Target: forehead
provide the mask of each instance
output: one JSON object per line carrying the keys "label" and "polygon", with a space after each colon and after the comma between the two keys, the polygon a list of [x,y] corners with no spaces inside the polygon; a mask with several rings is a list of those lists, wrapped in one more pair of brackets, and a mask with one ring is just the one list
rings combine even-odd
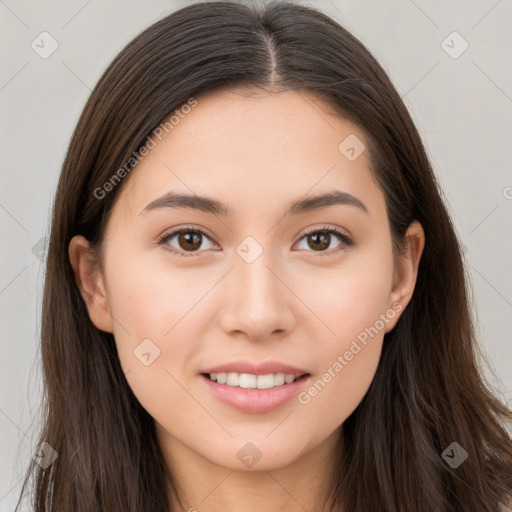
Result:
{"label": "forehead", "polygon": [[[376,186],[373,179],[368,151],[360,149],[366,146],[365,136],[359,128],[340,116],[333,107],[308,92],[300,91],[269,92],[254,89],[250,90],[224,90],[211,92],[195,97],[196,105],[178,117],[169,133],[164,133],[160,140],[154,137],[156,145],[131,172],[128,183],[121,195],[129,196],[130,206],[139,213],[153,199],[171,189],[181,193],[205,195],[221,198],[222,202],[258,208],[268,204],[300,197],[308,193],[318,193],[340,188],[349,193],[364,192],[368,196]],[[351,160],[344,152],[347,140],[362,154]]]}

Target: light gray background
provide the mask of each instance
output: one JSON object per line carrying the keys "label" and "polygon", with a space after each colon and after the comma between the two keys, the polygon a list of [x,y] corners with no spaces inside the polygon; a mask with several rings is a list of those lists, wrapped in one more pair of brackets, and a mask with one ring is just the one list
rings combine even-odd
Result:
{"label": "light gray background", "polygon": [[[467,270],[474,292],[474,314],[488,362],[497,379],[489,374],[490,381],[500,387],[506,401],[512,400],[512,236],[512,16],[511,0],[452,1],[400,0],[335,0],[308,2],[335,18],[365,43],[388,72],[405,101],[419,129],[445,193],[456,228],[466,248]],[[35,449],[37,420],[36,413],[41,391],[41,378],[38,355],[44,250],[37,252],[37,244],[48,234],[50,209],[65,151],[81,110],[91,90],[108,64],[129,40],[165,14],[193,2],[115,0],[33,1],[0,0],[1,66],[0,70],[1,144],[0,235],[2,240],[0,282],[1,355],[0,369],[0,511],[12,511],[27,461]],[[30,47],[44,30],[58,42],[58,49],[45,60]],[[456,30],[470,46],[457,58],[450,57],[463,48],[464,40],[449,35]]]}

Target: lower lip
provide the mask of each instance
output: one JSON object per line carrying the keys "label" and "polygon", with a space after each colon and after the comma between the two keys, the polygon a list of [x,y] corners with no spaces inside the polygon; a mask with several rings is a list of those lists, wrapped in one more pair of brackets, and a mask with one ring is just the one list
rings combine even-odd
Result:
{"label": "lower lip", "polygon": [[291,383],[267,389],[250,389],[225,385],[213,381],[204,375],[199,375],[202,379],[217,398],[224,403],[228,404],[234,408],[247,413],[263,413],[272,411],[282,406],[297,396],[300,391],[308,380],[310,376],[304,376],[297,380]]}

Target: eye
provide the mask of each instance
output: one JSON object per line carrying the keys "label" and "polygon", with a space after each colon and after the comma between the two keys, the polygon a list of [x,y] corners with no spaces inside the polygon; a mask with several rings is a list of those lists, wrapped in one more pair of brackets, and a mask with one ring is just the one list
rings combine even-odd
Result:
{"label": "eye", "polygon": [[[169,233],[165,233],[158,239],[157,244],[160,245],[166,245],[168,250],[180,256],[193,256],[203,245],[203,237],[211,241],[210,237],[203,231],[199,229],[186,227]],[[178,247],[173,246],[170,242],[175,238],[178,245]]]}
{"label": "eye", "polygon": [[[324,226],[323,227],[310,230],[299,240],[305,239],[308,246],[313,248],[313,252],[317,252],[321,256],[326,256],[339,251],[346,247],[349,247],[354,245],[352,238],[337,229]],[[335,249],[331,251],[324,250],[329,247],[332,241],[332,234],[339,238],[341,241]]]}
{"label": "eye", "polygon": [[[204,238],[216,245],[209,236],[201,229],[190,227],[186,227],[168,233],[164,233],[157,241],[157,245],[165,245],[167,250],[179,256],[187,257],[196,255],[193,253],[198,253],[203,246]],[[307,239],[307,244],[314,249],[307,252],[316,252],[320,256],[325,256],[354,245],[353,240],[349,236],[337,229],[326,226],[310,230],[303,235],[300,240]],[[335,249],[327,252],[326,249],[331,245],[332,239],[333,234],[341,241]],[[172,245],[171,241],[176,238],[177,247]]]}

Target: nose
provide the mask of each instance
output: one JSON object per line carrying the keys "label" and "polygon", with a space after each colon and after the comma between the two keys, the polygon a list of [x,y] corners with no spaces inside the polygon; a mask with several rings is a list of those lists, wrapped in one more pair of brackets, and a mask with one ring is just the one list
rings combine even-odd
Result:
{"label": "nose", "polygon": [[235,254],[233,268],[226,278],[224,286],[220,321],[222,329],[229,334],[243,334],[252,341],[259,341],[279,335],[281,336],[292,329],[295,318],[293,313],[294,297],[282,276],[278,266],[270,260],[264,250],[254,261],[249,262]]}

